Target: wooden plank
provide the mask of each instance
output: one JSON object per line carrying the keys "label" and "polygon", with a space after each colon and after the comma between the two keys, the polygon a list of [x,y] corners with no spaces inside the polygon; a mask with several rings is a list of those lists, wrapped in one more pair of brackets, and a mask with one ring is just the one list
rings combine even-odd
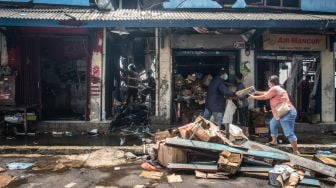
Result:
{"label": "wooden plank", "polygon": [[313,159],[318,162],[320,162],[327,165],[331,166],[336,167],[336,161],[330,158],[323,156],[319,155],[315,155]]}
{"label": "wooden plank", "polygon": [[[217,171],[217,165],[211,165],[197,164],[179,163],[169,163],[167,167],[167,168],[171,169],[180,170],[196,170],[209,172],[213,171]],[[238,171],[241,172],[267,172],[267,173],[273,168],[267,167],[240,167]]]}
{"label": "wooden plank", "polygon": [[250,148],[252,144],[253,145],[261,147],[264,151],[276,152],[279,153],[286,154],[289,156],[290,160],[290,162],[294,164],[308,169],[313,171],[318,172],[325,175],[333,177],[336,175],[336,168],[330,166],[308,159],[292,154],[273,148],[256,142],[250,141],[249,140],[242,144],[245,145],[243,146]]}
{"label": "wooden plank", "polygon": [[167,167],[168,169],[181,170],[196,170],[206,172],[216,172],[217,170],[217,165],[211,165],[195,164],[179,163],[169,163]]}
{"label": "wooden plank", "polygon": [[268,167],[239,167],[241,168],[237,171],[242,172],[267,172],[267,173],[272,169],[274,168]]}
{"label": "wooden plank", "polygon": [[199,149],[207,150],[220,151],[218,152],[226,151],[243,154],[246,155],[254,156],[258,157],[267,158],[284,161],[289,161],[289,159],[288,155],[282,153],[274,152],[263,151],[255,150],[250,150],[252,149],[247,150],[236,148],[220,144],[211,143],[192,140],[188,140],[179,138],[167,138],[166,140],[166,144],[171,145],[173,145],[183,147]]}
{"label": "wooden plank", "polygon": [[310,178],[304,177],[304,179],[298,183],[301,185],[308,185],[313,186],[320,187],[321,185],[319,180]]}
{"label": "wooden plank", "polygon": [[[169,163],[167,168],[177,170],[194,170],[204,172],[216,172],[217,170],[217,165],[208,165],[196,164],[176,163]],[[241,172],[248,174],[255,175],[261,175],[264,177],[268,177],[268,172],[273,168],[269,167],[240,167],[238,171]],[[320,182],[318,180],[307,177],[304,177],[304,179],[298,183],[300,184],[316,186],[320,186]]]}

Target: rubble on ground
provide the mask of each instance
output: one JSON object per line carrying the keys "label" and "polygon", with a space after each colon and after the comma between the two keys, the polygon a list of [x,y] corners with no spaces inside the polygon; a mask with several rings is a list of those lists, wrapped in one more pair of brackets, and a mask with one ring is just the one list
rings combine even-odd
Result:
{"label": "rubble on ground", "polygon": [[311,186],[320,186],[320,180],[323,181],[335,182],[336,169],[335,167],[336,161],[325,156],[315,156],[314,160],[308,159],[248,140],[243,134],[240,128],[230,123],[228,136],[213,123],[199,116],[195,121],[186,125],[166,131],[159,132],[154,135],[154,139],[157,143],[155,149],[157,160],[161,165],[177,175],[178,172],[182,173],[186,171],[194,171],[196,178],[211,179],[228,179],[239,176],[249,176],[269,179],[269,184],[282,187],[294,187],[299,184]]}

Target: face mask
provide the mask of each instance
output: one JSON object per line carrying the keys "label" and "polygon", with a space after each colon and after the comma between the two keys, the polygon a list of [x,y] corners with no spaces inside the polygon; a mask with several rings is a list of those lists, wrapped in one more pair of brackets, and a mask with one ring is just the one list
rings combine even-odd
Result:
{"label": "face mask", "polygon": [[228,75],[226,74],[224,74],[223,77],[224,80],[228,80]]}

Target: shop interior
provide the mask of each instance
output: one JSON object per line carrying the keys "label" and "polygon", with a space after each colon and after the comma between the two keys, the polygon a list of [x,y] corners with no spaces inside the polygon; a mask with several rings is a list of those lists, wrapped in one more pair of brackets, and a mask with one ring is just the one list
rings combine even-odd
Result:
{"label": "shop interior", "polygon": [[[111,117],[120,113],[122,109],[126,108],[131,105],[137,105],[149,102],[150,103],[150,115],[155,114],[155,82],[153,80],[155,76],[155,46],[154,29],[134,29],[128,28],[126,33],[122,34],[114,32],[114,29],[111,29],[107,36],[107,74],[107,93],[106,110],[107,117]],[[154,83],[154,85],[148,84],[149,76]],[[151,96],[150,101],[148,101],[148,93]],[[133,84],[136,87],[132,87]]]}
{"label": "shop interior", "polygon": [[[297,121],[308,122],[307,117],[314,115],[320,122],[321,104],[321,96],[320,89],[321,85],[320,66],[320,57],[319,53],[312,53],[304,52],[300,53],[284,52],[259,52],[256,57],[256,65],[257,69],[256,74],[256,84],[257,90],[264,91],[268,90],[267,80],[272,74],[279,75],[280,83],[289,93],[291,100],[298,110],[298,117]],[[265,107],[268,111],[270,108],[269,103],[266,101],[257,101],[257,107]]]}
{"label": "shop interior", "polygon": [[88,40],[84,37],[56,37],[52,38],[40,38],[40,64],[41,90],[42,118],[45,120],[86,120],[87,104],[87,80],[89,51],[88,48]]}
{"label": "shop interior", "polygon": [[226,82],[228,86],[234,86],[234,76],[239,69],[238,60],[238,53],[234,51],[208,51],[186,50],[175,50],[173,54],[173,110],[173,124],[185,124],[194,121],[194,119],[204,111],[205,105],[205,99],[207,88],[211,81],[216,75],[219,70],[227,71],[229,78]]}

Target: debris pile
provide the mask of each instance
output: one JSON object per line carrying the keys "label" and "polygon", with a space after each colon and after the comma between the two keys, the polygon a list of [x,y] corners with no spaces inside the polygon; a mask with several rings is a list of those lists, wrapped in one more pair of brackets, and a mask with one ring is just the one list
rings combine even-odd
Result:
{"label": "debris pile", "polygon": [[159,132],[155,134],[157,160],[163,166],[175,173],[186,171],[194,171],[197,178],[214,179],[229,179],[234,176],[250,176],[264,178],[268,178],[270,185],[285,187],[294,187],[299,184],[314,186],[320,186],[320,180],[326,180],[335,182],[336,168],[334,168],[335,162],[329,158],[319,156],[315,156],[315,160],[305,158],[292,154],[255,142],[249,140],[242,134],[242,130],[237,126],[230,124],[228,136],[213,123],[199,116],[194,122],[168,131]]}

